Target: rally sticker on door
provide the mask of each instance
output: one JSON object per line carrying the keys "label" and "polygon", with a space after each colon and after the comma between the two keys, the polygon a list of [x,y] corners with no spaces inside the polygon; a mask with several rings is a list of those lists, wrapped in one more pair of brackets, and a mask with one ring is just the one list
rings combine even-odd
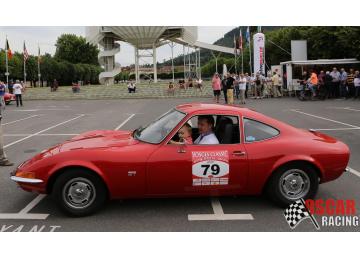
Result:
{"label": "rally sticker on door", "polygon": [[192,180],[193,186],[223,185],[227,185],[229,182],[229,160],[228,151],[193,151],[192,154]]}

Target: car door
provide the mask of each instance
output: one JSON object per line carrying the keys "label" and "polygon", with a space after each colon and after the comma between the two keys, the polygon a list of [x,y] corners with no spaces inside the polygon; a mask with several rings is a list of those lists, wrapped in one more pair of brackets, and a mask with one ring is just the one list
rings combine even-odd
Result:
{"label": "car door", "polygon": [[248,162],[244,144],[240,142],[233,144],[202,145],[164,144],[151,155],[147,164],[147,194],[156,196],[163,195],[172,196],[183,195],[215,195],[238,194],[245,188],[248,175]]}

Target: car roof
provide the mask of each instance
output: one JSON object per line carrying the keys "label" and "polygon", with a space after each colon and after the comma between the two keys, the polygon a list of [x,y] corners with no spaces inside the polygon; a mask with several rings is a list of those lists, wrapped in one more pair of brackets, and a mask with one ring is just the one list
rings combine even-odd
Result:
{"label": "car roof", "polygon": [[176,106],[176,109],[183,112],[188,113],[201,112],[205,112],[214,113],[222,111],[223,112],[236,112],[242,115],[247,116],[255,114],[259,114],[257,112],[248,108],[242,107],[235,105],[223,105],[219,104],[203,103],[185,103],[187,104],[183,104]]}

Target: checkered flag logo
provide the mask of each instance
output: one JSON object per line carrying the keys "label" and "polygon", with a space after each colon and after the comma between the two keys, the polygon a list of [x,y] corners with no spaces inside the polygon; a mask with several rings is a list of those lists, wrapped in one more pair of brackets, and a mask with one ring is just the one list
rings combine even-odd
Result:
{"label": "checkered flag logo", "polygon": [[285,209],[284,214],[285,218],[291,229],[294,229],[299,223],[305,219],[310,218],[315,227],[319,230],[320,228],[316,220],[306,207],[305,203],[303,199],[300,199],[289,205],[289,207]]}

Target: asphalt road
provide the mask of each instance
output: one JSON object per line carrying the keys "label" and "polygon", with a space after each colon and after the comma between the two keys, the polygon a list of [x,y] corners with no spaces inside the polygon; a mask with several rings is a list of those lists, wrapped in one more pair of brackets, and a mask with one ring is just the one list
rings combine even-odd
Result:
{"label": "asphalt road", "polygon": [[[63,231],[291,231],[284,218],[282,209],[276,207],[264,197],[256,197],[250,196],[240,197],[169,199],[145,199],[114,201],[109,202],[104,209],[92,216],[81,218],[70,218],[60,212],[49,196],[42,197],[23,191],[9,179],[9,172],[15,167],[0,167],[0,230],[5,231],[28,231],[32,229]],[[115,129],[121,125],[121,129],[133,129],[154,119],[176,105],[192,101],[212,101],[203,99],[135,99],[125,100],[27,101],[21,109],[11,105],[6,108],[3,121],[4,138],[7,155],[16,165],[49,147],[70,138],[75,134],[96,129]],[[323,129],[322,131],[339,139],[349,145],[351,152],[350,168],[360,172],[360,101],[338,100],[302,102],[292,98],[281,99],[249,100],[247,106],[265,114],[301,128]],[[337,180],[321,185],[316,198],[353,199],[360,205],[360,177],[353,173],[347,173]],[[188,221],[189,214],[212,214],[221,211],[226,214],[250,214],[252,220],[208,220]],[[49,214],[43,219],[15,219],[19,212],[27,212],[33,214]],[[359,227],[321,227],[321,231],[359,231]],[[294,231],[316,231],[309,220],[305,220]],[[322,221],[317,217],[318,222]]]}

